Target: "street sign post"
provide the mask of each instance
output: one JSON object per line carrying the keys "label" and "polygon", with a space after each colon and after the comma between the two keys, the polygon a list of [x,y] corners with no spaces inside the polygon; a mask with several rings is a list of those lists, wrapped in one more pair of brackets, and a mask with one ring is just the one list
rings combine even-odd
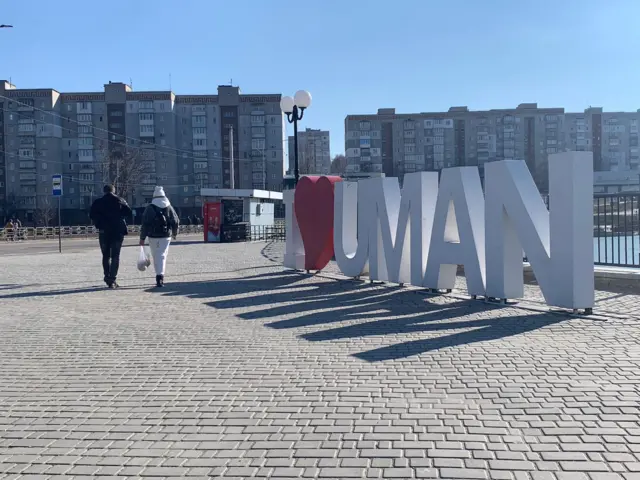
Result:
{"label": "street sign post", "polygon": [[58,197],[58,230],[59,248],[59,252],[62,253],[61,236],[61,200],[63,193],[63,182],[62,175],[58,174],[54,174],[52,177],[52,196]]}

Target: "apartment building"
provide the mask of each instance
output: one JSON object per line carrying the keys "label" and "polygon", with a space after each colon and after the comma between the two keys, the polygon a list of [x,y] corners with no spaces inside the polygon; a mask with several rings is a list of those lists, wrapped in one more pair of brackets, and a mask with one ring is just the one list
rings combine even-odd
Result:
{"label": "apartment building", "polygon": [[[298,132],[298,149],[299,169],[301,175],[312,174],[329,174],[331,165],[330,140],[330,136],[329,131],[308,128],[302,132]],[[293,136],[289,136],[289,140],[290,169],[293,173],[293,162],[295,149]]]}
{"label": "apartment building", "polygon": [[105,84],[102,91],[62,93],[52,89],[19,89],[5,80],[0,83],[0,216],[17,215],[27,222],[33,221],[37,212],[51,206],[51,175],[63,174],[64,193],[62,204],[64,223],[86,223],[88,208],[94,199],[101,194],[105,178],[119,178],[122,184],[119,189],[139,211],[150,201],[155,185],[163,185],[175,208],[185,215],[200,214],[202,201],[199,194],[201,188],[262,188],[265,174],[267,188],[280,190],[282,186],[285,139],[285,120],[279,106],[281,94],[243,95],[237,86],[222,85],[212,95],[177,95],[171,91],[135,91],[127,84],[116,82]]}
{"label": "apartment building", "polygon": [[405,173],[437,170],[454,166],[479,166],[482,175],[485,162],[506,159],[520,159],[526,162],[540,189],[547,190],[548,155],[565,149],[594,151],[594,167],[596,171],[615,171],[638,170],[640,163],[638,143],[638,124],[640,112],[603,112],[601,108],[590,108],[581,113],[565,113],[564,108],[539,108],[536,103],[523,103],[512,109],[471,111],[466,107],[452,107],[446,112],[429,112],[413,114],[397,114],[394,109],[379,109],[375,115],[348,115],[345,120],[345,146],[349,172],[381,172],[388,176],[402,177]]}

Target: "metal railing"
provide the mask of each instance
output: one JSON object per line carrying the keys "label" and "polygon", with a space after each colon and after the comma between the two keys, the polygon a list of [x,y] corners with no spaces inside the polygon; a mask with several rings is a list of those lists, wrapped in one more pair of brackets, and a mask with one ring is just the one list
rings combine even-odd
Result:
{"label": "metal railing", "polygon": [[594,262],[599,265],[605,265],[631,267],[640,267],[640,193],[602,194],[594,195],[593,213],[594,217]]}
{"label": "metal railing", "polygon": [[285,227],[283,224],[277,224],[273,226],[258,226],[241,223],[232,225],[223,225],[221,234],[222,236],[222,242],[262,241],[284,241],[286,236]]}
{"label": "metal railing", "polygon": [[[0,229],[0,240],[7,241],[42,240],[52,240],[58,238],[59,227],[23,227],[9,230],[4,228]],[[98,230],[93,226],[62,226],[60,235],[64,238],[94,238],[98,236]],[[203,233],[203,226],[184,225],[179,228],[180,234],[199,234]],[[131,235],[138,235],[140,232],[140,225],[130,225],[127,232]]]}

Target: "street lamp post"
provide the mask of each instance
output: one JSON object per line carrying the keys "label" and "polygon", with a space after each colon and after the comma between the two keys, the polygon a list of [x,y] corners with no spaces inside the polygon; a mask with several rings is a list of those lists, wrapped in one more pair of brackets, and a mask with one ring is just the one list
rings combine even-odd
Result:
{"label": "street lamp post", "polygon": [[294,129],[294,170],[295,184],[297,185],[299,178],[298,142],[297,133],[297,122],[302,119],[306,108],[310,107],[312,99],[310,92],[299,90],[294,97],[286,96],[281,99],[280,105],[282,110],[286,115],[289,123],[293,123]]}

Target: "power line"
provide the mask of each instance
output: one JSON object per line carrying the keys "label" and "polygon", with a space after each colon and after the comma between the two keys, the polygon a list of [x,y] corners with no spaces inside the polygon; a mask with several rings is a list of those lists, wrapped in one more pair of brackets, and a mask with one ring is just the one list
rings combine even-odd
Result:
{"label": "power line", "polygon": [[[69,128],[34,118],[30,116],[16,112],[3,108],[3,112],[7,112],[14,115],[32,120],[37,124],[51,126],[59,128],[63,131],[65,131],[73,133],[77,135],[73,139],[82,138],[90,138],[99,140],[101,144],[105,142],[109,143],[113,145],[122,146],[128,149],[133,149],[145,152],[150,150],[139,146],[138,146],[102,138],[92,134],[86,134],[81,137],[77,136],[78,132]],[[184,153],[180,156],[174,154],[170,152],[161,151],[167,147],[154,143],[137,140],[148,145],[153,146],[163,154],[168,153],[172,155],[176,158],[191,159],[195,161],[207,161],[209,157],[199,157],[194,155],[193,151],[181,150],[177,150]],[[215,156],[213,160],[230,160],[230,157],[225,157]],[[61,142],[65,137],[60,137]],[[190,155],[183,155],[185,153],[190,153]],[[252,159],[241,159],[244,160],[249,161]],[[72,138],[67,138],[67,140],[71,140]],[[132,137],[124,137],[128,139]]]}
{"label": "power line", "polygon": [[[63,161],[48,160],[38,159],[38,158],[29,156],[12,153],[5,150],[0,149],[0,153],[3,153],[10,158],[14,158],[19,160],[32,161],[36,162],[39,161],[43,163],[49,164],[62,165],[77,165],[95,167],[97,162],[83,162],[71,163]],[[173,179],[177,179],[192,175],[198,175],[198,173],[189,173],[181,175],[174,176],[158,175],[154,172],[142,172],[142,175],[152,175]],[[209,173],[207,172],[201,172],[204,173]]]}
{"label": "power line", "polygon": [[[63,116],[50,111],[44,110],[23,102],[17,101],[16,99],[0,95],[0,98],[31,108],[36,111],[42,112],[52,116],[53,117],[68,121],[80,125],[84,125],[83,123],[68,117]],[[145,142],[137,138],[118,134],[108,130],[91,125],[93,130],[107,133],[107,135],[117,135],[127,140],[131,140],[152,145],[158,145],[154,142]],[[186,150],[165,146],[159,146],[166,150],[192,154],[193,150]],[[229,157],[215,157],[225,160],[229,160]],[[127,143],[121,145],[130,146]]]}

